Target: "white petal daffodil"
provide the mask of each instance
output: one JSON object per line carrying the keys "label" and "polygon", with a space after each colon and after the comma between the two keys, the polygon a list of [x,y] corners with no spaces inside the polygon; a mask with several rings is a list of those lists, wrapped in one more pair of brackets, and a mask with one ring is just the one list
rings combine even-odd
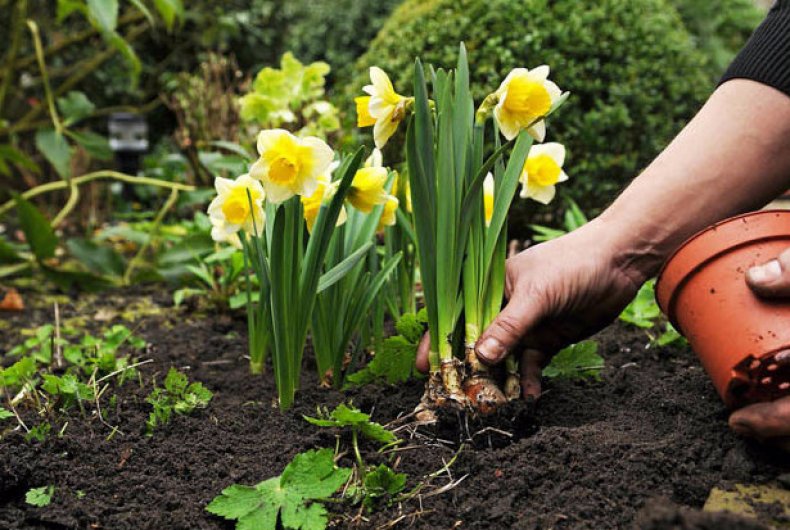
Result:
{"label": "white petal daffodil", "polygon": [[520,178],[522,186],[520,194],[521,198],[530,198],[543,204],[549,204],[553,199],[556,193],[555,184],[568,180],[568,175],[561,169],[564,163],[566,151],[562,144],[554,142],[533,146],[530,150],[523,168]]}
{"label": "white petal daffodil", "polygon": [[363,167],[357,171],[352,181],[350,189],[347,196],[347,200],[358,210],[364,213],[370,213],[376,205],[385,204],[389,195],[385,189],[388,173],[387,169],[383,167]]}
{"label": "white petal daffodil", "polygon": [[545,137],[546,126],[543,117],[547,115],[551,108],[563,95],[558,86],[547,78],[551,69],[546,65],[542,65],[530,70],[523,68],[515,68],[507,76],[495,93],[497,101],[494,111],[494,116],[503,135],[509,140],[515,138],[521,130],[526,128],[528,133],[538,142],[542,142]]}
{"label": "white petal daffodil", "polygon": [[484,216],[486,226],[489,226],[492,218],[494,206],[494,201],[495,185],[493,176],[491,172],[489,172],[484,179],[483,188]]}
{"label": "white petal daffodil", "polygon": [[239,248],[240,244],[238,233],[240,229],[252,234],[256,230],[260,233],[263,229],[265,217],[263,202],[265,198],[265,193],[261,183],[254,179],[248,174],[244,174],[234,180],[220,177],[215,178],[215,187],[217,194],[208,207],[208,213],[212,226],[211,236],[217,242],[228,242]]}
{"label": "white petal daffodil", "polygon": [[374,148],[370,156],[364,161],[363,167],[383,167],[383,155],[381,150],[377,148]]}
{"label": "white petal daffodil", "polygon": [[357,108],[358,127],[374,126],[373,136],[376,147],[382,149],[390,138],[396,131],[399,124],[406,116],[406,105],[413,98],[407,98],[395,92],[393,85],[386,73],[380,68],[373,66],[370,70],[371,85],[366,85],[363,90],[369,97],[362,96],[355,99]]}
{"label": "white petal daffodil", "polygon": [[377,231],[381,231],[387,226],[392,226],[396,224],[397,218],[396,214],[399,204],[398,198],[393,195],[388,195],[378,224]]}
{"label": "white petal daffodil", "polygon": [[334,157],[334,152],[324,141],[316,137],[309,137],[300,138],[283,129],[262,130],[258,136],[257,147],[260,157],[251,167],[250,174],[253,178],[260,180],[266,193],[268,200],[273,203],[281,203],[294,195],[311,196],[318,188],[318,177],[326,172]]}
{"label": "white petal daffodil", "polygon": [[[303,208],[303,213],[306,223],[308,231],[312,233],[312,230],[322,205],[331,200],[337,190],[338,182],[333,182],[331,175],[339,165],[339,161],[332,162],[327,172],[318,177],[318,185],[314,193],[309,196],[302,196],[301,200]],[[347,218],[345,207],[341,206],[341,210],[335,226],[339,226],[346,222]]]}

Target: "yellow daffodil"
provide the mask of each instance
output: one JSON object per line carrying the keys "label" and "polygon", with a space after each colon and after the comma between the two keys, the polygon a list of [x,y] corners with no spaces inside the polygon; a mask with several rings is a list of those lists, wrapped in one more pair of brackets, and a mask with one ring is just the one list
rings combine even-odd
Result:
{"label": "yellow daffodil", "polygon": [[364,213],[370,213],[376,205],[384,204],[387,200],[388,194],[385,188],[388,172],[386,168],[380,167],[363,167],[357,171],[352,181],[351,187],[347,196],[348,201],[357,209]]}
{"label": "yellow daffodil", "polygon": [[277,203],[283,202],[294,195],[311,196],[318,187],[318,177],[326,172],[334,157],[332,149],[321,139],[314,137],[299,138],[287,131],[280,129],[262,130],[258,136],[257,147],[260,157],[250,169],[250,175],[254,178],[260,180],[270,202]]}
{"label": "yellow daffodil", "polygon": [[[328,172],[323,174],[318,177],[318,185],[314,193],[309,196],[302,196],[301,200],[303,207],[303,213],[306,223],[308,231],[311,233],[321,207],[325,203],[333,197],[337,189],[337,182],[332,182],[331,173],[339,166],[339,162],[333,162],[330,166]],[[341,226],[347,219],[345,208],[341,206],[341,210],[335,226]]]}
{"label": "yellow daffodil", "polygon": [[396,222],[397,217],[396,216],[397,209],[399,205],[399,200],[393,195],[387,196],[377,229],[378,232],[382,230],[387,226],[393,226]]}
{"label": "yellow daffodil", "polygon": [[530,198],[543,204],[548,204],[555,197],[555,184],[568,180],[568,176],[562,169],[565,157],[565,146],[553,142],[540,145],[536,145],[531,148],[520,177],[522,187],[520,195],[523,198]]}
{"label": "yellow daffodil", "polygon": [[496,91],[497,103],[494,109],[494,116],[503,135],[509,140],[515,138],[522,129],[527,128],[527,132],[537,141],[542,142],[545,137],[545,122],[542,118],[548,113],[554,103],[562,96],[562,92],[556,84],[548,80],[549,66],[543,65],[532,70],[517,68],[511,71]]}
{"label": "yellow daffodil", "polygon": [[[404,188],[403,195],[405,199],[405,209],[408,213],[412,213],[412,203],[410,189],[410,183],[408,178],[404,178]],[[394,171],[395,175],[390,193],[394,196],[398,196],[398,184],[400,177],[396,171]]]}
{"label": "yellow daffodil", "polygon": [[261,233],[265,217],[263,206],[265,194],[260,182],[245,174],[234,180],[219,177],[215,178],[215,188],[218,195],[213,199],[208,208],[208,213],[212,226],[211,236],[217,242],[229,242],[235,246],[240,246],[240,242],[237,234],[240,229],[252,234],[256,230]]}
{"label": "yellow daffodil", "polygon": [[357,113],[357,127],[367,127],[375,125],[376,121],[370,114],[368,109],[371,98],[370,96],[360,96],[355,98],[356,109]]}
{"label": "yellow daffodil", "polygon": [[373,134],[376,147],[381,149],[395,132],[399,124],[404,118],[406,114],[406,105],[410,99],[396,93],[390,79],[382,69],[374,66],[370,68],[370,74],[371,84],[364,87],[364,92],[368,94],[369,98],[361,97],[356,99],[358,120],[358,126],[363,127],[373,125],[374,129]]}
{"label": "yellow daffodil", "polygon": [[489,172],[484,179],[483,188],[484,214],[486,227],[490,224],[492,218],[494,206],[494,201],[495,185],[493,175]]}

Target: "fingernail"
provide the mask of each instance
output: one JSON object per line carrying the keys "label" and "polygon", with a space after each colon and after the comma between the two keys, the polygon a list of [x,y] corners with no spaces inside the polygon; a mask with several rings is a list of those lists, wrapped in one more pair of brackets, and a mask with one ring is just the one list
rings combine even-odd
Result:
{"label": "fingernail", "polygon": [[492,362],[498,361],[506,353],[506,349],[504,345],[494,337],[490,337],[485,339],[482,343],[477,346],[477,354],[485,360]]}
{"label": "fingernail", "polygon": [[778,260],[772,260],[763,265],[753,267],[748,271],[751,280],[756,283],[770,283],[780,278],[782,274],[781,267]]}

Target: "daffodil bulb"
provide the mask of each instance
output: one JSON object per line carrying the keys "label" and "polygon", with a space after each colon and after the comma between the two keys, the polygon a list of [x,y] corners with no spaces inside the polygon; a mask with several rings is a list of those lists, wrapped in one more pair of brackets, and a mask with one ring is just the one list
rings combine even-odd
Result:
{"label": "daffodil bulb", "polygon": [[486,227],[490,224],[493,215],[494,203],[495,185],[493,175],[489,172],[484,179],[483,188],[484,215]]}
{"label": "daffodil bulb", "polygon": [[212,225],[211,235],[214,240],[220,242],[228,242],[238,247],[240,246],[238,234],[240,230],[250,233],[262,231],[265,218],[263,204],[265,193],[262,184],[247,174],[243,174],[234,180],[220,177],[215,178],[215,187],[217,194],[208,207],[208,215]]}
{"label": "daffodil bulb", "polygon": [[387,226],[392,226],[396,224],[397,216],[397,211],[399,204],[398,198],[393,195],[387,196],[377,229],[377,231],[381,231]]}
{"label": "daffodil bulb", "polygon": [[406,104],[410,99],[395,92],[394,88],[387,74],[380,68],[373,66],[370,70],[371,85],[366,85],[363,90],[368,96],[359,97],[355,99],[357,111],[357,122],[359,127],[365,127],[373,125],[374,129],[373,134],[376,147],[382,149],[390,138],[396,131],[399,124],[406,116]]}
{"label": "daffodil bulb", "polygon": [[[312,232],[313,227],[320,211],[321,206],[333,198],[337,190],[337,182],[333,182],[331,175],[334,170],[339,166],[339,162],[335,161],[330,166],[328,171],[318,177],[318,185],[314,193],[309,196],[302,196],[301,200],[303,207],[303,213],[306,223],[308,231]],[[342,205],[341,210],[336,223],[336,227],[344,224],[347,219],[347,213]]]}
{"label": "daffodil bulb", "polygon": [[555,184],[568,180],[568,176],[562,169],[565,158],[565,147],[561,144],[554,142],[536,145],[531,148],[519,179],[522,185],[520,196],[524,198],[530,198],[543,204],[549,204],[553,199],[556,193]]}
{"label": "daffodil bulb", "polygon": [[380,167],[363,167],[357,171],[352,181],[350,189],[347,196],[347,200],[358,210],[364,213],[370,213],[376,205],[384,204],[387,200],[388,194],[385,188],[388,172],[386,168]]}
{"label": "daffodil bulb", "polygon": [[250,168],[250,175],[261,182],[269,201],[273,203],[280,203],[295,195],[310,196],[315,192],[318,186],[318,177],[326,172],[334,157],[332,149],[322,140],[316,137],[298,138],[286,130],[278,129],[260,131],[258,136],[257,147],[260,157]]}
{"label": "daffodil bulb", "polygon": [[562,92],[557,85],[548,79],[550,69],[546,64],[530,70],[523,68],[516,68],[511,71],[496,91],[497,103],[494,109],[494,116],[503,135],[509,140],[515,138],[521,130],[526,128],[527,132],[538,142],[542,142],[545,137],[545,122],[542,118],[546,116],[556,101],[562,96]]}

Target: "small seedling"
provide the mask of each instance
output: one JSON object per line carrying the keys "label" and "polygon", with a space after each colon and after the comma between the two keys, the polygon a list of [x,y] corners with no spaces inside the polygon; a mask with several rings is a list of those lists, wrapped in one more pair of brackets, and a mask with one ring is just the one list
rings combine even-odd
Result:
{"label": "small seedling", "polygon": [[83,499],[86,495],[86,493],[82,490],[76,490],[75,494],[78,500],[79,499]]}
{"label": "small seedling", "polygon": [[351,474],[351,469],[336,467],[334,460],[334,455],[332,449],[321,449],[299,454],[287,465],[281,476],[271,478],[254,486],[248,486],[235,484],[228,487],[205,508],[208,512],[230,520],[236,520],[236,530],[276,530],[279,521],[283,528],[290,530],[322,530],[327,527],[328,517],[326,509],[321,501],[329,498],[342,486],[346,483]]}
{"label": "small seedling", "polygon": [[81,382],[72,374],[65,374],[62,376],[58,376],[50,374],[44,374],[41,389],[55,399],[62,410],[68,409],[77,404],[82,412],[84,413],[82,402],[93,400],[95,396],[93,387]]}
{"label": "small seedling", "polygon": [[357,409],[344,404],[340,404],[332,411],[328,413],[326,409],[318,411],[322,418],[316,418],[303,416],[305,420],[314,425],[322,427],[335,427],[340,428],[347,427],[351,429],[354,440],[360,434],[371,440],[380,442],[384,444],[390,444],[398,441],[397,437],[390,431],[387,431],[383,426],[376,422],[370,421],[370,416]]}
{"label": "small seedling", "polygon": [[598,343],[589,339],[570,346],[560,351],[543,371],[544,376],[550,378],[561,378],[574,380],[591,379],[599,379],[601,371],[604,367],[604,359],[597,354],[598,348]]}
{"label": "small seedling", "polygon": [[27,504],[38,507],[43,507],[48,506],[51,502],[55,489],[54,485],[49,485],[31,489],[26,494],[25,499]]}
{"label": "small seedling", "polygon": [[186,375],[171,367],[165,379],[163,388],[155,388],[145,400],[154,407],[146,423],[146,435],[152,435],[155,428],[169,422],[173,412],[183,415],[191,414],[196,408],[205,408],[214,394],[198,382],[189,383]]}
{"label": "small seedling", "polygon": [[412,376],[416,376],[415,361],[418,344],[427,327],[427,313],[422,310],[416,314],[408,313],[401,316],[396,325],[396,329],[399,334],[388,338],[384,340],[381,349],[363,369],[348,376],[347,380],[349,384],[362,385],[378,381],[384,381],[389,384],[395,384],[405,382]]}
{"label": "small seedling", "polygon": [[665,323],[665,331],[656,337],[651,337],[651,344],[661,347],[673,344],[682,345],[687,344],[686,339],[674,328],[670,322]]}
{"label": "small seedling", "polygon": [[47,422],[38,425],[30,429],[30,430],[25,436],[25,441],[29,442],[34,440],[40,442],[44,441],[51,431],[51,424]]}
{"label": "small seedling", "polygon": [[2,407],[0,407],[0,421],[7,419],[12,418],[15,416],[12,412]]}
{"label": "small seedling", "polygon": [[655,300],[655,280],[650,280],[642,286],[635,297],[623,311],[619,316],[620,320],[644,329],[648,329],[653,327],[660,316],[661,312]]}
{"label": "small seedling", "polygon": [[390,499],[395,495],[402,492],[406,486],[407,475],[403,473],[397,473],[388,466],[384,464],[380,464],[379,466],[367,472],[363,480],[364,492],[363,506],[368,509],[373,509],[374,505],[379,501],[386,498]]}

